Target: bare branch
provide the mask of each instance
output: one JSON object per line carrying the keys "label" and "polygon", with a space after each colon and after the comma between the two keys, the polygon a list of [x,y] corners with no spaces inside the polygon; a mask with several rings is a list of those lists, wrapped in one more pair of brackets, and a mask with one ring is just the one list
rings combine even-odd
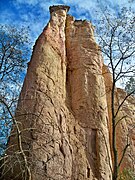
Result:
{"label": "bare branch", "polygon": [[127,99],[129,97],[133,94],[134,94],[135,90],[126,95],[122,102],[120,104],[116,111],[116,112],[114,116],[116,118],[119,112],[119,110],[120,110]]}
{"label": "bare branch", "polygon": [[22,141],[21,132],[19,128],[18,124],[15,118],[9,108],[7,103],[6,102],[3,98],[0,98],[0,102],[4,104],[7,109],[9,113],[12,118],[14,124],[15,124],[17,131],[18,139],[18,143],[19,149],[21,153],[24,160],[25,166],[26,169],[28,174],[29,180],[31,180],[32,176],[31,178],[31,172],[29,167],[28,164],[27,158],[24,152],[22,145]]}

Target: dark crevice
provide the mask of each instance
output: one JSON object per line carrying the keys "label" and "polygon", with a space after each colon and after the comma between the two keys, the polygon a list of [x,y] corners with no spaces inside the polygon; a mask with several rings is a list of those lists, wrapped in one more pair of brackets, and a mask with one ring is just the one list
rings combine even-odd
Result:
{"label": "dark crevice", "polygon": [[90,169],[91,168],[87,167],[87,178],[90,178]]}
{"label": "dark crevice", "polygon": [[62,126],[62,117],[60,113],[59,118],[59,122],[61,128]]}
{"label": "dark crevice", "polygon": [[62,154],[65,160],[65,156],[66,156],[62,145],[59,145],[59,149]]}

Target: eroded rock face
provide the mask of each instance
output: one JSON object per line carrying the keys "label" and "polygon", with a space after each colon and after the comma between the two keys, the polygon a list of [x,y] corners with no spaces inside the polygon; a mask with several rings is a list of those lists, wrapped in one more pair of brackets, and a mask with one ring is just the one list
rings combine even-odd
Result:
{"label": "eroded rock face", "polygon": [[[104,79],[102,75],[102,69],[103,63],[101,55],[98,49],[99,48],[95,42],[93,34],[93,28],[90,22],[84,21],[75,21],[73,17],[67,16],[66,36],[67,58],[67,89],[69,104],[73,112],[75,119],[83,130],[83,134],[79,136],[79,140],[85,145],[85,152],[89,167],[88,167],[92,173],[95,178],[100,179],[111,179],[110,174],[110,170],[111,162],[109,161],[110,157],[110,150],[108,145],[109,143],[107,121],[108,114],[106,101],[105,90]],[[94,178],[91,175],[90,179]],[[86,168],[85,168],[83,173],[84,173]],[[86,178],[85,176],[82,178]],[[79,165],[76,166],[79,167]]]}
{"label": "eroded rock face", "polygon": [[[117,122],[119,121],[118,125],[117,123],[116,134],[116,143],[118,150],[118,159],[119,163],[122,157],[123,153],[123,152],[126,147],[127,144],[129,144],[129,146],[127,149],[120,167],[120,171],[122,171],[124,169],[128,169],[128,168],[134,172],[135,170],[135,130],[134,126],[135,122],[135,98],[132,96],[131,96],[127,98],[121,107],[118,114],[116,121]],[[108,110],[108,119],[109,123],[108,124],[110,140],[111,152],[112,156],[112,160],[113,162],[112,144],[111,146],[112,138],[112,128],[111,123],[112,125],[111,118],[112,118],[111,113],[111,97],[112,79],[111,74],[109,71],[107,66],[103,65],[103,70],[102,72],[104,77],[106,90],[106,94]],[[127,95],[125,91],[121,89],[117,88],[116,87],[115,94],[115,110],[116,112],[118,108]]]}
{"label": "eroded rock face", "polygon": [[[90,22],[84,21],[77,21],[71,16],[66,14],[70,7],[66,6],[51,6],[50,11],[51,16],[49,22],[42,33],[39,37],[35,45],[23,87],[20,97],[16,114],[16,118],[19,123],[19,127],[22,132],[22,145],[27,157],[28,163],[31,170],[32,180],[48,180],[52,179],[61,180],[111,180],[111,171],[112,161],[109,140],[109,132],[111,129],[108,112],[108,104],[105,85],[106,85],[103,74],[103,60],[99,50],[99,48],[94,39],[94,30]],[[12,170],[5,177],[6,180],[14,178],[18,172],[22,172],[19,166],[14,166]],[[12,153],[18,150],[18,145],[11,148],[10,145],[18,141],[15,135],[11,137],[9,145],[9,154],[12,155]],[[16,179],[20,180],[25,177],[21,173]]]}

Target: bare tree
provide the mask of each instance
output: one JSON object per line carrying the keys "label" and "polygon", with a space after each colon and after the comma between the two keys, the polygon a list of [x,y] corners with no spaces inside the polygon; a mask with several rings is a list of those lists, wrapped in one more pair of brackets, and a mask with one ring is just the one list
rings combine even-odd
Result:
{"label": "bare tree", "polygon": [[121,157],[120,158],[118,154],[117,139],[117,133],[116,133],[118,125],[119,124],[126,119],[126,115],[119,118],[119,115],[125,105],[125,104],[129,97],[133,95],[135,93],[135,89],[134,88],[129,92],[124,95],[122,100],[117,105],[116,102],[116,87],[119,86],[125,88],[126,83],[130,78],[134,78],[135,74],[135,64],[134,60],[135,54],[135,19],[134,14],[131,9],[128,9],[124,7],[118,12],[114,12],[117,14],[113,14],[108,8],[101,9],[103,15],[99,17],[98,21],[97,32],[97,38],[102,52],[104,56],[105,62],[108,66],[112,75],[111,96],[111,120],[112,126],[111,143],[113,155],[113,167],[112,178],[113,180],[117,180],[118,178],[119,170],[124,158],[125,154],[127,150],[130,145],[129,141],[129,137],[127,135],[127,142],[123,150]]}
{"label": "bare tree", "polygon": [[[22,28],[18,29],[14,26],[0,25],[0,100],[5,99],[12,113],[14,112],[20,91],[26,70],[26,64],[29,58],[30,52],[28,35],[28,31],[26,28]],[[5,152],[4,151],[7,141],[10,131],[12,122],[12,118],[11,118],[7,109],[1,100],[0,105],[0,125],[1,129],[0,132],[1,136],[0,143],[0,153],[1,155]]]}
{"label": "bare tree", "polygon": [[[19,161],[21,161],[19,156],[18,157],[18,161],[23,165],[21,165],[23,168],[21,172],[19,173],[22,173],[23,177],[24,178],[30,180],[31,180],[31,173],[28,163],[27,157],[26,157],[24,149],[23,150],[22,140],[21,129],[20,131],[19,125],[15,117],[11,111],[9,106],[7,102],[6,102],[4,98],[2,98],[1,97],[0,102],[3,104],[7,110],[13,122],[12,122],[15,126],[16,127],[16,131],[18,146],[19,151],[15,151],[14,154],[17,155],[17,154],[20,155],[22,159],[22,162]],[[0,168],[1,169],[3,168],[2,167],[6,164],[8,164],[9,168],[11,168],[14,166],[10,167],[10,164],[13,164],[17,162],[14,162],[14,158],[15,159],[13,155],[11,155],[11,157],[9,157],[9,155],[6,154],[0,158],[0,161],[2,161]],[[3,174],[2,170],[1,171],[1,175],[0,179],[2,178],[3,180],[3,175],[4,175],[6,174]],[[4,169],[4,173],[6,172],[8,172],[8,167],[5,171]],[[12,160],[13,160],[13,162],[9,162]],[[10,148],[9,146],[8,148]],[[8,160],[10,159],[10,161]]]}
{"label": "bare tree", "polygon": [[[18,125],[14,116],[15,113],[14,113],[19,95],[19,93],[21,89],[26,70],[26,65],[29,58],[30,52],[30,42],[28,36],[28,29],[22,27],[17,29],[15,26],[0,25],[0,173],[0,180],[2,177],[2,168],[3,168],[8,156],[8,155],[4,153],[7,148],[7,143],[10,136],[10,135],[12,124],[16,124],[15,125],[17,129],[19,148],[20,148],[20,153],[25,163],[25,168],[27,168],[27,175],[29,172],[29,170],[26,157],[22,148],[20,130]],[[12,162],[13,164],[17,162]]]}

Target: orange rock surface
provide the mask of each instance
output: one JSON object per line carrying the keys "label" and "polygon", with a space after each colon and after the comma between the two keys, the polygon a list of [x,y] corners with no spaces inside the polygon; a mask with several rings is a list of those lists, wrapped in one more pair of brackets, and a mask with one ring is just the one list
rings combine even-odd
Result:
{"label": "orange rock surface", "polygon": [[[16,118],[19,123],[19,127],[22,132],[22,144],[31,170],[32,180],[49,180],[53,179],[58,180],[111,180],[112,157],[110,148],[111,146],[111,114],[110,103],[111,77],[110,73],[104,65],[102,57],[100,53],[99,48],[94,39],[94,29],[91,23],[87,21],[76,20],[71,16],[67,14],[69,6],[51,6],[50,11],[51,16],[49,22],[36,42],[26,76],[20,97],[16,113]],[[118,146],[120,155],[125,143],[125,136],[134,119],[135,115],[133,115],[135,108],[135,98],[130,98],[127,102],[127,109],[123,107],[122,112],[128,114],[128,120],[123,122],[120,126],[118,132]],[[130,150],[128,150],[122,167],[132,166],[135,151],[133,143]],[[10,180],[14,178],[18,172],[21,172],[21,167],[14,165],[12,171],[5,176],[5,180]],[[119,102],[125,93],[118,88],[116,101]],[[17,143],[17,136],[11,136],[9,145]],[[17,145],[10,149],[9,153],[11,156],[13,152],[18,150]],[[135,136],[132,132],[130,137],[134,140]],[[19,174],[18,180],[21,180],[23,174]]]}

